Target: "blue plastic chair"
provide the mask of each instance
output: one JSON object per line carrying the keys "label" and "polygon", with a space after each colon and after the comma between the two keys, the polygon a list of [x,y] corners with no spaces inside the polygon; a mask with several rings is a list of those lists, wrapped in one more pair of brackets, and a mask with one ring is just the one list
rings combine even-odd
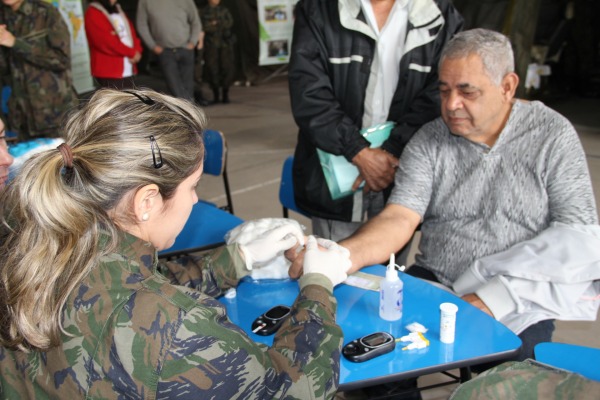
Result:
{"label": "blue plastic chair", "polygon": [[233,205],[226,171],[227,157],[227,148],[224,136],[221,132],[214,130],[206,130],[203,134],[205,148],[204,173],[216,176],[222,176],[227,201],[226,205],[220,207],[215,204],[202,200],[195,204],[189,217],[182,231],[171,248],[159,252],[159,258],[173,259],[184,256],[190,253],[208,250],[219,246],[225,243],[224,237],[227,232],[245,221],[233,214]]}
{"label": "blue plastic chair", "polygon": [[542,363],[579,374],[589,379],[600,381],[600,370],[599,366],[600,354],[600,349],[589,347],[570,344],[550,342],[546,342],[537,344],[534,349],[535,359]]}
{"label": "blue plastic chair", "polygon": [[205,156],[203,165],[204,169],[203,173],[215,176],[222,176],[223,180],[224,189],[227,201],[227,205],[219,207],[222,209],[228,211],[233,214],[234,212],[227,172],[227,146],[225,138],[222,132],[215,130],[205,130],[203,133],[203,139],[205,147]]}
{"label": "blue plastic chair", "polygon": [[284,162],[282,170],[281,180],[279,192],[279,199],[283,209],[283,215],[285,218],[289,218],[289,210],[290,210],[310,218],[310,216],[305,212],[299,209],[296,204],[294,195],[293,178],[292,170],[294,158],[293,156],[289,156]]}
{"label": "blue plastic chair", "polygon": [[[6,85],[2,87],[1,94],[1,108],[0,106],[1,111],[4,116],[8,116],[9,112],[8,105],[8,99],[10,98],[12,91],[11,86]],[[6,135],[9,141],[14,141],[17,139],[17,135],[13,131],[6,130]]]}

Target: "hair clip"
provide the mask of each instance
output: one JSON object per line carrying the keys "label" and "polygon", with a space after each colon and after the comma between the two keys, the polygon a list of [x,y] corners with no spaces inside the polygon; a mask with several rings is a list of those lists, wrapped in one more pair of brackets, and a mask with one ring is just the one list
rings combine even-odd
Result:
{"label": "hair clip", "polygon": [[135,96],[146,105],[154,105],[155,103],[155,101],[146,95],[143,96],[138,93],[132,91],[124,90],[123,92],[131,94]]}
{"label": "hair clip", "polygon": [[162,155],[160,149],[156,140],[154,136],[153,137],[152,135],[148,137],[150,140],[152,155],[153,160],[154,168],[158,169],[162,167],[163,165]]}

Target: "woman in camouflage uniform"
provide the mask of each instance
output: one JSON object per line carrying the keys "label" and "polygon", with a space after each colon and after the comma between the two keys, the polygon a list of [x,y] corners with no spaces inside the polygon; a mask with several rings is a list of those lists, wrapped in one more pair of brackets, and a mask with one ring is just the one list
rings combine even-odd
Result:
{"label": "woman in camouflage uniform", "polygon": [[342,332],[335,322],[336,305],[331,288],[345,278],[349,263],[348,254],[334,245],[326,251],[311,246],[307,251],[303,277],[299,281],[300,291],[289,318],[276,334],[272,348],[254,342],[227,318],[224,306],[215,299],[249,273],[247,265],[265,261],[297,243],[290,225],[282,226],[245,245],[231,245],[214,250],[199,259],[187,259],[180,263],[158,263],[157,251],[171,246],[197,200],[196,188],[202,172],[203,150],[201,134],[206,122],[201,110],[186,101],[150,91],[123,92],[105,89],[97,92],[65,125],[66,143],[26,161],[12,184],[0,196],[0,209],[4,225],[0,232],[0,305],[1,309],[0,398],[32,398],[175,398],[180,399],[331,398],[337,387]]}

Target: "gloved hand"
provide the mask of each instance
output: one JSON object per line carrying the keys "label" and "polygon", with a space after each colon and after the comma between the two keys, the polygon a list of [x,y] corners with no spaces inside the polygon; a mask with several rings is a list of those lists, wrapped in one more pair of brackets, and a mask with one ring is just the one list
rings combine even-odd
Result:
{"label": "gloved hand", "polygon": [[[298,228],[290,224],[286,224],[270,230],[266,231],[254,239],[245,244],[239,246],[244,256],[247,269],[250,271],[255,263],[264,263],[274,258],[284,251],[290,249],[298,243]],[[300,231],[300,236],[302,239],[302,234]]]}
{"label": "gloved hand", "polygon": [[[347,277],[347,272],[351,266],[350,254],[348,250],[332,241],[326,240],[319,240],[319,244],[313,235],[308,237],[306,245],[306,251],[304,258],[303,270],[305,275],[311,273],[319,273],[324,275],[329,278],[334,286],[344,281]],[[318,249],[320,244],[325,250]]]}

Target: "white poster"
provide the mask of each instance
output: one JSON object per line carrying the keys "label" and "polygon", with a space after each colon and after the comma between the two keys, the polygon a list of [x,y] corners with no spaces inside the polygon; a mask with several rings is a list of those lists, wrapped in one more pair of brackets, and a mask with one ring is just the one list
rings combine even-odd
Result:
{"label": "white poster", "polygon": [[286,64],[289,60],[289,55],[291,48],[294,21],[293,16],[293,9],[298,0],[258,0],[259,36],[259,65]]}
{"label": "white poster", "polygon": [[73,83],[78,94],[88,92],[95,89],[91,74],[89,49],[84,28],[84,14],[81,0],[46,0],[58,8],[66,23],[71,34],[71,63]]}

